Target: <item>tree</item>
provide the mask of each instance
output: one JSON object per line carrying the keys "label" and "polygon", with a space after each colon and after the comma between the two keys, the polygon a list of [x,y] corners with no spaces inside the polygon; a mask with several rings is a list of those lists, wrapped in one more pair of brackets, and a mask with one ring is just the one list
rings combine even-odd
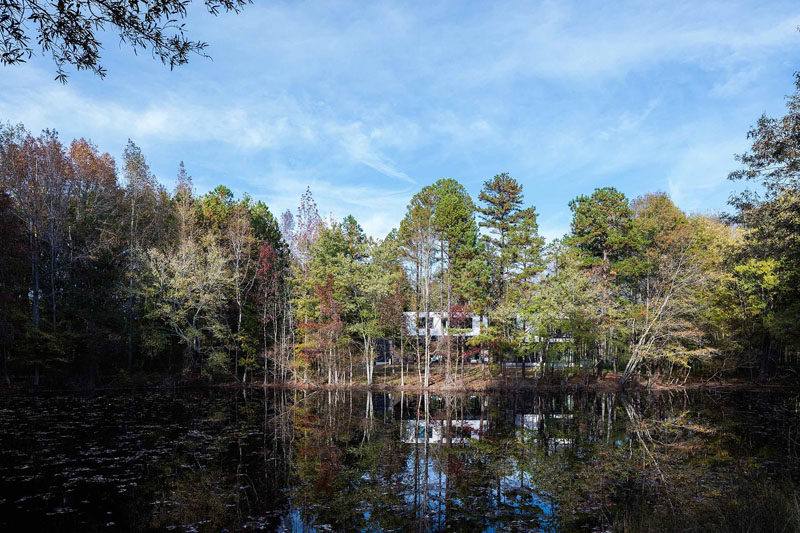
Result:
{"label": "tree", "polygon": [[61,255],[61,288],[63,295],[61,318],[67,322],[62,329],[68,335],[74,335],[76,363],[85,365],[90,385],[99,379],[101,365],[119,355],[125,323],[119,300],[119,286],[125,272],[124,243],[125,234],[123,192],[118,185],[115,162],[108,153],[103,153],[92,143],[84,139],[72,141],[69,150],[72,178],[66,219],[61,223],[64,241],[64,249]]}
{"label": "tree", "polygon": [[177,184],[172,197],[172,210],[176,219],[177,227],[177,237],[179,242],[186,240],[194,235],[196,222],[194,189],[191,176],[187,172],[182,160],[179,165],[179,169],[177,177]]}
{"label": "tree", "polygon": [[369,243],[366,251],[368,256],[365,261],[353,262],[355,295],[353,299],[357,307],[357,317],[353,329],[362,339],[363,352],[368,384],[372,384],[375,361],[376,340],[380,338],[394,338],[403,321],[402,306],[402,291],[404,275],[396,244],[391,235],[378,244]]}
{"label": "tree", "polygon": [[597,188],[591,196],[582,195],[571,201],[569,206],[573,214],[570,242],[584,253],[584,264],[592,273],[600,287],[602,296],[600,312],[602,319],[604,333],[599,346],[598,363],[598,373],[602,369],[601,365],[606,359],[609,347],[613,340],[616,323],[613,302],[614,293],[612,284],[619,270],[626,265],[622,262],[628,258],[636,246],[635,235],[631,232],[633,215],[626,196],[612,187]]}
{"label": "tree", "polygon": [[[546,371],[551,354],[570,361],[576,355],[582,358],[594,343],[599,333],[600,319],[596,311],[600,305],[600,289],[586,273],[582,266],[581,252],[564,240],[556,240],[548,246],[544,260],[547,266],[543,279],[538,285],[527,305],[522,307],[522,315],[530,328],[530,341],[540,355],[542,371]],[[554,337],[568,341],[556,343],[550,342]]]}
{"label": "tree", "polygon": [[[430,377],[430,291],[434,262],[434,255],[436,248],[436,228],[434,222],[435,198],[433,186],[427,186],[413,196],[407,208],[407,212],[400,225],[400,239],[403,244],[405,256],[411,261],[414,272],[414,285],[416,294],[415,303],[415,313],[419,313],[422,306],[425,324],[424,347],[424,378],[419,376],[427,389]],[[420,362],[420,349],[417,341],[417,365],[419,370]]]}
{"label": "tree", "polygon": [[710,248],[710,234],[704,230],[702,220],[692,221],[663,193],[642,196],[633,203],[634,223],[640,246],[637,268],[629,273],[627,281],[633,290],[628,311],[631,342],[630,356],[620,383],[625,384],[641,364],[665,361],[687,369],[692,358],[709,354],[703,327],[703,312],[709,295],[703,291],[710,279],[709,272],[710,258],[704,251]]}
{"label": "tree", "polygon": [[278,355],[276,348],[278,343],[278,324],[280,287],[282,270],[279,257],[273,245],[268,242],[260,246],[256,276],[257,301],[261,312],[259,318],[262,327],[263,373],[263,381],[266,386],[268,373],[268,353],[269,344],[268,329],[269,323],[273,324],[273,332],[272,343],[274,356],[273,361],[276,368],[281,368],[281,375],[285,377],[284,373],[285,363]]}
{"label": "tree", "polygon": [[538,274],[543,270],[542,255],[542,249],[544,245],[544,240],[538,233],[538,216],[533,206],[520,211],[520,215],[516,224],[511,226],[508,236],[508,243],[512,253],[510,265],[510,276],[512,285],[519,286],[531,285]]}
{"label": "tree", "polygon": [[[27,62],[40,47],[42,53],[49,53],[57,67],[56,79],[64,83],[67,79],[66,66],[71,65],[80,70],[88,70],[101,77],[107,74],[100,62],[102,45],[99,34],[108,31],[114,31],[122,42],[132,47],[135,53],[149,50],[153,57],[172,68],[187,63],[191,54],[204,55],[207,43],[188,39],[185,34],[185,24],[179,21],[186,17],[189,0],[151,0],[146,2],[75,0],[69,2],[48,0],[9,0],[0,7],[0,64],[11,65]],[[238,12],[250,1],[246,0],[203,0],[207,10],[214,15],[223,12]]]}
{"label": "tree", "polygon": [[127,228],[128,236],[125,254],[127,259],[126,315],[127,319],[127,365],[130,372],[133,362],[137,296],[141,291],[135,284],[141,279],[140,272],[144,261],[143,252],[159,240],[160,233],[165,226],[167,209],[167,194],[151,172],[141,149],[129,139],[123,154],[124,162],[124,174],[126,181],[124,200],[126,204]]}
{"label": "tree", "polygon": [[[7,191],[12,199],[12,211],[25,229],[31,274],[29,288],[32,324],[32,328],[26,330],[28,337],[27,359],[34,369],[34,384],[39,385],[40,367],[54,355],[58,358],[62,350],[53,335],[43,332],[40,327],[41,310],[40,303],[43,296],[42,279],[48,263],[44,261],[48,232],[53,235],[51,217],[55,215],[55,211],[50,203],[54,201],[53,195],[49,188],[55,184],[55,176],[49,175],[58,171],[56,161],[60,161],[62,153],[60,145],[53,142],[54,132],[46,131],[38,138],[34,138],[22,125],[4,128],[0,142],[0,182],[3,192]],[[54,246],[50,247],[51,258]],[[55,291],[50,292],[52,300]]]}
{"label": "tree", "polygon": [[517,181],[506,173],[502,173],[485,182],[479,198],[483,205],[477,209],[482,216],[481,226],[489,229],[489,234],[484,237],[496,261],[497,294],[502,297],[505,293],[505,289],[509,270],[515,252],[509,242],[509,234],[522,216],[521,212],[523,201],[522,187]]}
{"label": "tree", "polygon": [[538,234],[537,214],[534,207],[523,208],[524,197],[521,185],[506,173],[501,173],[485,183],[479,198],[484,205],[478,209],[482,216],[482,226],[489,229],[489,234],[484,237],[493,270],[494,303],[489,311],[491,315],[488,330],[480,338],[491,346],[494,359],[502,365],[502,371],[505,376],[504,358],[508,354],[522,355],[524,364],[525,325],[520,322],[522,310],[530,296],[530,290],[535,277],[542,269],[540,256],[543,241]]}
{"label": "tree", "polygon": [[[775,371],[781,353],[800,347],[800,328],[797,317],[800,307],[800,300],[796,288],[800,283],[800,178],[800,139],[797,133],[800,129],[800,73],[796,73],[795,92],[786,99],[787,114],[779,118],[761,117],[747,135],[752,141],[752,149],[736,157],[744,167],[728,174],[730,180],[742,180],[758,183],[760,190],[748,189],[730,199],[730,203],[736,210],[731,219],[744,228],[744,240],[736,255],[734,273],[744,297],[760,274],[754,274],[768,269],[779,284],[768,289],[770,306],[763,308],[765,314],[750,323],[741,334],[743,345],[760,355],[760,374],[764,377]],[[759,331],[751,330],[754,324],[763,324]]]}
{"label": "tree", "polygon": [[[233,299],[236,306],[236,312],[234,336],[234,376],[239,380],[240,351],[242,351],[248,339],[243,335],[242,324],[245,306],[250,292],[255,282],[255,266],[257,259],[254,254],[257,241],[253,232],[251,216],[249,206],[249,197],[233,205],[225,229],[224,239],[229,257],[233,292]],[[246,382],[247,368],[246,365],[242,379]]]}
{"label": "tree", "polygon": [[328,383],[334,383],[338,378],[338,359],[340,344],[347,342],[343,334],[346,328],[345,315],[353,308],[351,267],[353,243],[348,243],[341,224],[332,221],[331,225],[322,224],[316,227],[314,241],[304,252],[305,262],[303,270],[298,270],[294,300],[300,329],[303,333],[303,342],[295,348],[302,357],[301,363],[305,365],[304,372],[316,362],[320,371],[327,373]]}
{"label": "tree", "polygon": [[[470,261],[476,257],[478,229],[475,219],[475,207],[468,193],[460,183],[451,179],[441,179],[434,184],[435,204],[433,215],[433,220],[440,246],[441,274],[441,285],[446,289],[446,305],[440,287],[440,308],[447,313],[442,317],[446,322],[446,329],[453,329],[451,311],[455,305],[461,302],[465,296],[460,289],[462,276]],[[452,330],[446,337],[445,375],[447,380],[451,379],[451,347]]]}
{"label": "tree", "polygon": [[506,297],[501,301],[501,307],[505,308],[507,331],[506,336],[510,338],[513,350],[521,357],[523,379],[525,376],[526,364],[530,350],[530,327],[524,314],[524,308],[530,305],[534,295],[538,278],[544,268],[542,253],[544,240],[538,233],[537,214],[534,207],[520,210],[518,220],[510,228],[508,235],[508,243],[511,254],[508,274],[509,278]]}
{"label": "tree", "polygon": [[16,305],[20,299],[20,294],[26,291],[27,287],[26,271],[27,257],[25,246],[24,230],[19,219],[15,217],[12,208],[12,199],[8,194],[0,189],[0,239],[4,244],[4,257],[0,264],[0,363],[6,385],[10,384],[8,365],[15,339],[20,334],[19,312]]}
{"label": "tree", "polygon": [[144,298],[148,306],[147,318],[165,324],[184,346],[184,371],[198,369],[208,377],[228,372],[227,355],[230,340],[223,313],[226,305],[231,282],[226,266],[226,258],[213,236],[205,235],[200,240],[188,239],[181,242],[173,249],[150,248],[147,252],[147,269],[143,271]]}
{"label": "tree", "polygon": [[307,188],[301,197],[301,200],[297,216],[295,219],[296,225],[295,246],[297,257],[297,262],[301,269],[305,269],[310,257],[310,251],[315,243],[323,224],[310,188]]}

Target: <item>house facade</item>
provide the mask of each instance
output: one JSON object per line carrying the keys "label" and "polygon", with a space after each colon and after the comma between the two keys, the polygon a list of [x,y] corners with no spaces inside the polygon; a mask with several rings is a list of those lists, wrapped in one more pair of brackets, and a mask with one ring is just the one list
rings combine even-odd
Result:
{"label": "house facade", "polygon": [[449,313],[438,311],[432,311],[427,314],[423,311],[419,312],[404,312],[407,336],[415,336],[424,337],[426,333],[426,318],[432,340],[447,336],[456,336],[469,338],[480,334],[482,324],[485,328],[488,324],[488,319],[477,315],[449,316]]}

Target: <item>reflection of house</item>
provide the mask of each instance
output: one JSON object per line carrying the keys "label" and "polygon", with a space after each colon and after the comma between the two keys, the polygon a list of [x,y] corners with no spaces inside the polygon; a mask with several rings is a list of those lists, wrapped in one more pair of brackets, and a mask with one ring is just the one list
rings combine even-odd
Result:
{"label": "reflection of house", "polygon": [[534,413],[530,414],[516,414],[515,419],[515,425],[533,431],[538,431],[541,415]]}
{"label": "reflection of house", "polygon": [[482,431],[481,422],[485,428],[487,420],[450,420],[449,425],[449,439],[447,421],[441,420],[429,420],[426,425],[425,420],[403,420],[403,443],[419,444],[425,443],[427,438],[427,443],[432,444],[450,443],[455,444],[464,444],[471,439],[479,441]]}
{"label": "reflection of house", "polygon": [[[481,318],[477,315],[469,315],[451,316],[447,312],[428,312],[427,323],[433,341],[442,336],[450,336],[473,337],[481,333],[481,321],[485,327],[489,324],[486,317]],[[426,312],[404,312],[407,327],[407,335],[424,337],[426,333]]]}
{"label": "reflection of house", "polygon": [[537,443],[540,436],[546,442],[551,453],[556,451],[559,447],[567,447],[574,444],[575,439],[571,438],[551,436],[550,431],[541,432],[546,427],[550,429],[563,430],[567,429],[565,422],[573,418],[572,413],[553,413],[546,415],[535,413],[528,414],[516,414],[515,419],[515,425],[520,428],[517,432],[517,436],[521,441]]}

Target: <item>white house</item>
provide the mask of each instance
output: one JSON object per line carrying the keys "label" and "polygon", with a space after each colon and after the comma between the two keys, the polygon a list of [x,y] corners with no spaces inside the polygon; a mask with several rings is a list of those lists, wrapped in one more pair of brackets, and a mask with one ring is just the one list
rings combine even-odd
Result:
{"label": "white house", "polygon": [[[449,316],[449,312],[433,311],[427,314],[428,326],[433,340],[443,336],[452,336],[473,337],[481,333],[481,322],[484,327],[488,326],[488,319],[484,316],[482,321],[478,315],[468,315],[458,318]],[[404,312],[406,323],[406,331],[409,336],[415,336],[424,337],[426,333],[425,312],[412,312]]]}

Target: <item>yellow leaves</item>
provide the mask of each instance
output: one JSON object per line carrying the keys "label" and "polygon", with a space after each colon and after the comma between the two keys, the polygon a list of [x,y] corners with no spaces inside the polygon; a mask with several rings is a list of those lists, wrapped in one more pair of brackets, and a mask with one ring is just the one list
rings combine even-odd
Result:
{"label": "yellow leaves", "polygon": [[746,263],[734,266],[734,270],[738,277],[741,284],[747,289],[758,289],[767,291],[771,291],[778,287],[780,280],[777,273],[778,267],[778,263],[775,259],[762,260],[750,259]]}

